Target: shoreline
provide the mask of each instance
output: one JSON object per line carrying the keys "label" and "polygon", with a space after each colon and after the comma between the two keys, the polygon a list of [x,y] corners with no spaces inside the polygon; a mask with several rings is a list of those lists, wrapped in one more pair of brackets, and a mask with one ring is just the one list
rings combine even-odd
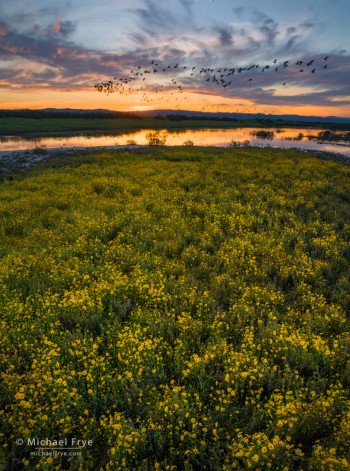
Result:
{"label": "shoreline", "polygon": [[0,176],[2,172],[12,171],[16,169],[23,170],[39,162],[49,160],[52,158],[66,157],[73,156],[79,153],[88,153],[98,151],[124,149],[130,149],[135,148],[146,147],[148,146],[126,145],[116,145],[112,146],[77,147],[66,147],[44,148],[30,149],[14,150],[0,151]]}
{"label": "shoreline", "polygon": [[[253,119],[248,119],[243,121],[233,122],[222,120],[210,119],[206,120],[200,119],[188,119],[184,121],[172,120],[161,118],[151,118],[147,126],[143,125],[135,125],[136,121],[131,118],[131,122],[108,126],[103,121],[103,126],[97,125],[95,121],[92,126],[78,127],[63,127],[59,129],[45,128],[35,126],[31,129],[16,129],[13,124],[10,129],[6,129],[0,127],[0,138],[14,137],[23,138],[42,138],[52,136],[56,136],[63,137],[67,135],[97,133],[118,135],[122,133],[146,130],[160,130],[164,129],[168,132],[175,132],[192,130],[213,129],[232,129],[257,128],[263,130],[291,129],[300,128],[312,130],[327,130],[337,132],[345,131],[350,131],[350,124],[341,124],[312,122],[282,122],[268,123]],[[64,118],[48,118],[59,120]],[[19,118],[22,119],[33,119],[31,118]]]}
{"label": "shoreline", "polygon": [[[150,147],[149,145],[139,145],[121,145],[103,146],[81,147],[66,147],[44,148],[0,151],[0,175],[17,170],[22,171],[40,162],[56,158],[73,156],[77,154],[85,154],[93,152],[101,152],[111,150],[132,150]],[[265,148],[288,150],[293,150],[310,154],[323,160],[331,160],[346,165],[350,165],[350,156],[339,153],[316,150],[312,150],[295,147],[261,146],[247,146],[247,150],[249,147],[256,148]],[[214,146],[203,146],[206,147],[216,147]],[[155,147],[164,147],[162,146],[152,146]],[[196,147],[203,147],[201,146],[193,146]],[[223,148],[221,146],[217,148]],[[229,149],[232,147],[226,147]]]}

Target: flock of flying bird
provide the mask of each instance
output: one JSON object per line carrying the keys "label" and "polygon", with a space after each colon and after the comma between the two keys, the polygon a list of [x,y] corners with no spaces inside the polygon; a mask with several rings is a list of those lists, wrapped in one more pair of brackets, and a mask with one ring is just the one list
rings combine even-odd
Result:
{"label": "flock of flying bird", "polygon": [[[299,60],[293,64],[290,60],[283,61],[278,63],[277,59],[273,60],[271,64],[264,65],[254,64],[244,67],[225,67],[213,68],[193,66],[182,66],[178,63],[171,65],[165,65],[160,63],[160,61],[152,60],[148,67],[138,66],[130,71],[127,77],[114,77],[115,83],[111,80],[96,84],[95,87],[99,92],[110,93],[117,92],[122,95],[130,94],[136,92],[143,92],[141,100],[145,102],[154,101],[148,92],[150,91],[160,95],[157,96],[157,101],[172,99],[167,94],[173,95],[175,90],[179,93],[183,93],[186,89],[182,82],[189,83],[196,77],[201,77],[206,85],[208,86],[213,84],[224,89],[233,84],[234,76],[248,73],[247,83],[251,84],[256,77],[256,72],[277,72],[285,70],[293,66],[297,66],[296,72],[301,73],[308,72],[314,74],[320,69],[327,69],[329,56],[326,56],[321,59],[321,64],[317,64],[316,59],[307,60]],[[171,73],[170,82],[165,82]],[[285,80],[281,85],[286,86],[287,82]],[[157,77],[157,83],[153,80]]]}

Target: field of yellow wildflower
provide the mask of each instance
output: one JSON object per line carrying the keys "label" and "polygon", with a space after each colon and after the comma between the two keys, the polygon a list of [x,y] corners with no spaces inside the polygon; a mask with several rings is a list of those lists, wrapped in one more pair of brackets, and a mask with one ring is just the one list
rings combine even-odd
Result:
{"label": "field of yellow wildflower", "polygon": [[183,147],[110,151],[68,159],[0,184],[1,416],[1,469],[8,470],[198,470],[350,470],[350,167],[293,150]]}

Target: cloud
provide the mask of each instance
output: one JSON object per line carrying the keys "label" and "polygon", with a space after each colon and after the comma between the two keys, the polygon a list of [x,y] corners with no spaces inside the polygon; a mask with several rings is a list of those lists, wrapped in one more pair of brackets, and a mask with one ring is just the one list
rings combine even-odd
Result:
{"label": "cloud", "polygon": [[0,71],[0,76],[3,80],[12,77],[7,86],[16,87],[20,84],[34,87],[38,84],[46,82],[54,88],[58,86],[63,88],[67,86],[71,87],[80,82],[82,77],[87,76],[91,82],[91,76],[110,76],[114,71],[116,67],[123,67],[127,64],[133,64],[135,60],[133,54],[106,54],[76,45],[66,39],[74,32],[76,26],[72,21],[61,21],[45,28],[37,27],[26,33],[16,31],[5,24],[1,24],[1,30],[5,33],[1,36],[0,49],[0,59],[9,63],[8,69],[3,66]]}
{"label": "cloud", "polygon": [[76,23],[74,23],[68,20],[66,21],[57,20],[54,24],[51,24],[44,28],[37,24],[34,24],[30,30],[22,34],[28,35],[33,37],[42,38],[56,37],[58,41],[65,40],[75,32],[77,27]]}
{"label": "cloud", "polygon": [[[292,64],[290,68],[280,70],[276,72],[261,73],[261,71],[254,71],[253,78],[253,82],[249,83],[247,75],[237,75],[235,78],[234,87],[225,90],[225,94],[232,98],[237,96],[237,90],[239,90],[239,97],[253,100],[255,103],[276,105],[280,106],[289,105],[301,106],[302,105],[329,106],[343,106],[349,104],[350,88],[350,84],[348,79],[350,72],[350,56],[345,57],[339,56],[331,56],[328,63],[329,69],[322,68],[325,63],[321,55],[315,59],[316,74],[312,74],[310,68],[304,67],[304,73],[299,73],[300,68]],[[299,92],[291,93],[295,88]],[[282,83],[286,83],[285,87]]]}
{"label": "cloud", "polygon": [[272,45],[277,36],[280,34],[278,30],[279,25],[276,21],[269,17],[261,11],[255,10],[252,21],[256,26],[258,30],[262,35],[262,39],[267,41],[268,45]]}
{"label": "cloud", "polygon": [[58,31],[56,32],[62,36],[62,37],[66,38],[70,36],[76,31],[77,25],[74,23],[68,20],[69,21],[61,21],[56,24],[58,27]]}
{"label": "cloud", "polygon": [[247,9],[243,6],[241,6],[233,8],[233,12],[238,16],[241,17],[242,13]]}
{"label": "cloud", "polygon": [[148,43],[149,39],[146,34],[135,32],[127,35],[132,41],[132,42],[136,43],[140,45],[145,45]]}
{"label": "cloud", "polygon": [[10,27],[7,23],[0,21],[0,37],[4,36],[10,31]]}
{"label": "cloud", "polygon": [[178,0],[179,2],[187,12],[188,13],[192,15],[192,7],[194,3],[193,0]]}
{"label": "cloud", "polygon": [[[131,11],[138,27],[125,35],[131,46],[123,52],[110,53],[85,47],[74,42],[74,35],[79,25],[70,19],[49,19],[46,25],[39,25],[34,22],[25,30],[19,31],[4,21],[0,21],[0,58],[3,62],[0,68],[1,86],[29,88],[41,87],[83,90],[106,78],[129,76],[131,70],[140,67],[149,69],[151,60],[156,59],[160,64],[158,72],[143,82],[143,87],[155,90],[160,82],[170,89],[171,77],[189,89],[231,98],[239,97],[259,103],[280,105],[307,104],[340,106],[348,104],[347,98],[350,94],[348,77],[350,57],[346,50],[330,53],[329,69],[322,70],[323,58],[309,49],[309,40],[315,26],[311,19],[302,19],[285,24],[259,11],[254,11],[249,21],[225,24],[212,21],[205,26],[197,27],[194,14],[194,2],[189,0],[177,0],[161,4],[151,0],[145,0],[141,6]],[[259,63],[261,68],[234,74],[228,79],[233,83],[225,88],[205,80],[209,76],[199,75],[199,67],[246,67]],[[317,59],[318,65],[315,75],[310,70],[301,74],[295,65],[296,59]],[[180,63],[179,69],[163,73],[162,69]],[[192,76],[184,71],[183,66],[197,67]],[[248,10],[239,6],[233,10],[238,17]],[[280,62],[288,59],[293,67],[284,69]],[[274,72],[273,61],[278,58],[279,70]],[[270,69],[262,73],[261,67],[270,64]],[[299,90],[293,95],[290,90],[294,88]],[[287,81],[286,88],[281,84]]]}
{"label": "cloud", "polygon": [[288,40],[283,49],[284,52],[287,52],[292,50],[296,42],[301,36],[297,34],[288,39]]}
{"label": "cloud", "polygon": [[271,45],[279,33],[277,29],[278,25],[271,19],[265,19],[263,24],[264,25],[260,26],[259,30],[266,38],[268,43]]}
{"label": "cloud", "polygon": [[298,25],[302,28],[306,30],[314,28],[316,25],[312,20],[308,19],[307,19]]}
{"label": "cloud", "polygon": [[172,27],[177,26],[178,22],[176,16],[174,15],[167,9],[162,8],[160,5],[155,3],[151,0],[145,0],[145,4],[144,8],[137,8],[133,10],[134,14],[138,17],[138,24],[141,30],[150,35],[157,37],[157,34],[161,31],[167,31],[169,27],[174,28]]}
{"label": "cloud", "polygon": [[144,0],[142,8],[137,8],[129,11],[136,19],[137,26],[142,34],[144,33],[152,38],[157,38],[164,35],[180,37],[188,31],[195,32],[199,32],[202,28],[198,28],[194,20],[194,16],[192,8],[194,2],[190,0],[179,0],[167,3],[167,8],[162,7],[160,2],[156,2],[152,0]]}
{"label": "cloud", "polygon": [[231,28],[222,26],[218,26],[213,29],[218,33],[219,39],[219,45],[222,47],[232,47],[233,45],[232,31]]}

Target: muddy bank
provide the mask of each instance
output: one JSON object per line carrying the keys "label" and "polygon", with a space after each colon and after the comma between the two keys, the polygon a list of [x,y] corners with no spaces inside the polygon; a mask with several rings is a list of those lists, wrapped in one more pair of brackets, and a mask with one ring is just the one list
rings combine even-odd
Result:
{"label": "muddy bank", "polygon": [[35,164],[55,158],[65,158],[79,154],[90,154],[97,151],[101,152],[109,150],[130,149],[145,147],[147,146],[127,145],[123,146],[119,145],[114,146],[92,147],[50,148],[41,148],[12,151],[0,151],[0,173],[6,173],[17,170],[23,170]]}

